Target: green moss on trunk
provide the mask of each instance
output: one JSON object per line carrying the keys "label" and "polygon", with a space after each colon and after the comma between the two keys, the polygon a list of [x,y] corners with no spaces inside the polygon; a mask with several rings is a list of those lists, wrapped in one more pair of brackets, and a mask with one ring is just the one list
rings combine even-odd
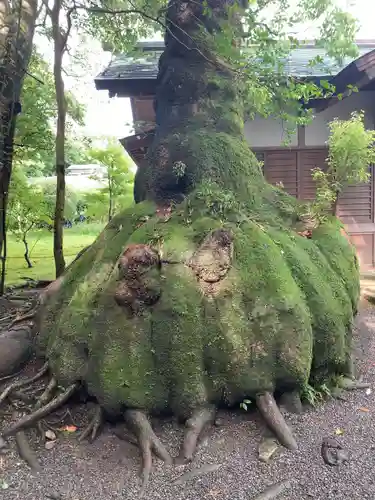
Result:
{"label": "green moss on trunk", "polygon": [[[334,223],[318,230],[316,241],[303,238],[287,227],[269,223],[268,217],[257,223],[249,212],[230,212],[225,222],[200,205],[195,211],[192,193],[190,219],[186,221],[186,203],[175,209],[167,221],[155,214],[155,206],[139,204],[136,213],[126,212],[114,219],[90,250],[72,268],[71,273],[57,296],[47,305],[39,339],[59,380],[67,384],[78,378],[108,411],[116,413],[127,407],[146,409],[152,412],[171,411],[182,416],[189,416],[194,408],[208,402],[233,404],[262,391],[301,389],[311,378],[331,377],[344,372],[351,341],[350,330],[353,313],[353,295],[347,284],[358,279],[356,268],[347,263],[354,262],[353,251]],[[157,247],[165,262],[152,278],[157,280],[162,291],[158,302],[132,315],[114,300],[116,288],[122,279],[117,265],[125,249],[140,243]],[[219,227],[223,227],[233,235],[233,255],[229,272],[216,283],[207,284],[197,277],[189,262],[195,251],[200,248],[205,237]],[[320,249],[326,233],[335,243],[335,260],[330,261]],[[275,208],[275,221],[280,218]],[[262,219],[262,209],[256,217]]]}

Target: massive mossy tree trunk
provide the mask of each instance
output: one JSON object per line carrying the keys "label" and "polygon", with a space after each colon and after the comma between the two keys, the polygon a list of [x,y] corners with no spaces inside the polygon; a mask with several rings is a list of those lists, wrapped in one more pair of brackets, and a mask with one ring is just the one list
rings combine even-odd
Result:
{"label": "massive mossy tree trunk", "polygon": [[[183,461],[191,459],[198,436],[204,425],[213,420],[215,406],[221,404],[236,405],[246,398],[253,398],[268,424],[287,447],[295,449],[296,443],[275,403],[274,392],[298,394],[310,380],[329,382],[350,372],[351,330],[359,293],[358,269],[353,248],[341,234],[340,224],[334,219],[315,229],[309,239],[298,234],[298,202],[267,183],[243,135],[243,90],[240,76],[216,55],[214,37],[231,3],[223,0],[193,1],[172,1],[168,11],[166,49],[161,59],[156,100],[157,129],[147,168],[141,172],[147,198],[135,207],[113,218],[96,241],[76,262],[44,300],[34,322],[40,351],[48,360],[51,371],[61,385],[73,388],[79,383],[112,415],[123,415],[138,437],[143,453],[146,476],[149,470],[151,449],[167,461],[169,456],[151,429],[144,414],[170,412],[188,421],[186,435],[179,459]],[[98,427],[100,411],[91,427],[92,432]]]}

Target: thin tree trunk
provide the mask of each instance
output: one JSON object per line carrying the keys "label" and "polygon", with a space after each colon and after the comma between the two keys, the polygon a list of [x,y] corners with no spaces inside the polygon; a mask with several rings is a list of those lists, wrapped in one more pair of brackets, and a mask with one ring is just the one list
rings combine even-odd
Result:
{"label": "thin tree trunk", "polygon": [[24,234],[22,239],[25,249],[24,257],[26,262],[29,269],[33,267],[29,257],[29,250],[28,243],[26,237],[26,235]]}
{"label": "thin tree trunk", "polygon": [[0,253],[2,257],[2,266],[0,288],[0,295],[4,290],[6,257],[5,238],[6,228],[5,224],[8,193],[12,167],[13,145],[16,121],[16,116],[20,109],[19,101],[25,72],[28,66],[32,50],[32,45],[37,15],[37,0],[16,0],[11,10],[9,3],[5,0],[0,3],[0,123],[0,210],[1,214],[0,221]]}
{"label": "thin tree trunk", "polygon": [[55,147],[56,149],[56,174],[57,178],[56,195],[55,215],[54,220],[54,255],[56,279],[65,271],[65,261],[63,253],[63,232],[64,220],[65,198],[65,139],[66,117],[66,106],[64,82],[62,76],[62,62],[65,49],[67,36],[62,34],[62,30],[60,24],[60,15],[62,7],[62,0],[56,0],[50,15],[52,23],[53,36],[54,42],[54,77],[57,107],[57,123]]}
{"label": "thin tree trunk", "polygon": [[2,244],[1,267],[0,290],[0,296],[4,295],[5,289],[6,272],[7,252],[7,243],[6,220],[6,211],[4,208],[1,212],[1,229],[3,232]]}
{"label": "thin tree trunk", "polygon": [[113,215],[113,189],[112,180],[110,174],[108,174],[108,179],[109,197],[109,204],[108,215],[108,219],[109,223],[112,219]]}
{"label": "thin tree trunk", "polygon": [[336,195],[335,199],[332,205],[332,215],[337,216],[338,206],[339,196],[340,192],[338,191],[336,191],[335,195]]}

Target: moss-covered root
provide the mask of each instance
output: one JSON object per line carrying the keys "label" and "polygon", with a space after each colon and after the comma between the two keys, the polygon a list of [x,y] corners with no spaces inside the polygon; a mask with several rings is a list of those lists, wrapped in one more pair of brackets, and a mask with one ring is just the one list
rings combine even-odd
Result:
{"label": "moss-covered root", "polygon": [[180,465],[185,464],[192,461],[194,453],[196,449],[199,438],[204,429],[209,425],[214,423],[216,414],[216,409],[213,405],[198,409],[194,412],[191,418],[186,421],[186,428],[183,445],[182,445],[179,456],[175,460],[175,464]]}
{"label": "moss-covered root", "polygon": [[163,461],[170,465],[172,464],[172,458],[164,446],[155,434],[145,413],[137,410],[127,410],[124,415],[126,424],[136,437],[142,456],[142,467],[141,471],[142,485],[142,495],[147,485],[152,468],[152,452]]}
{"label": "moss-covered root", "polygon": [[268,392],[256,395],[256,400],[257,406],[267,425],[274,433],[282,445],[291,450],[297,450],[298,446],[294,437],[283,417],[272,394]]}
{"label": "moss-covered root", "polygon": [[371,384],[357,381],[346,377],[343,377],[339,379],[338,383],[338,387],[341,389],[348,390],[346,391],[355,390],[367,389],[371,387]]}
{"label": "moss-covered root", "polygon": [[281,404],[288,412],[296,414],[300,414],[303,412],[303,408],[299,391],[290,391],[282,394],[280,401]]}
{"label": "moss-covered root", "polygon": [[99,434],[104,420],[103,416],[103,412],[102,408],[98,405],[95,409],[94,415],[78,439],[80,443],[88,437],[91,442],[94,441]]}

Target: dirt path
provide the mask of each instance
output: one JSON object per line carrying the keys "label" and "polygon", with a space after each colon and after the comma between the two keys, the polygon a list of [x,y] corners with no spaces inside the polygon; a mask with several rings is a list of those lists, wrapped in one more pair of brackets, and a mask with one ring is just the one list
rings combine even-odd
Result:
{"label": "dirt path", "polygon": [[[277,498],[281,500],[346,500],[375,499],[375,392],[360,391],[348,394],[347,401],[330,401],[316,410],[308,410],[301,416],[286,416],[294,429],[300,447],[298,452],[294,453],[281,449],[269,465],[261,464],[256,457],[257,447],[264,428],[256,414],[221,414],[222,426],[211,429],[203,440],[193,464],[178,468],[168,468],[159,462],[155,463],[155,471],[145,496],[149,500],[250,500],[270,484],[286,479],[291,479],[291,487]],[[59,436],[56,446],[50,452],[39,445],[38,452],[44,471],[34,475],[15,453],[13,442],[11,452],[0,457],[0,497],[9,500],[45,500],[49,498],[63,500],[132,500],[138,498],[139,486],[137,475],[140,463],[137,449],[131,444],[116,437],[109,426],[94,444],[78,444],[74,434],[64,437]],[[356,334],[356,351],[359,373],[375,387],[375,309],[366,307],[361,313]],[[324,464],[320,452],[322,438],[326,436],[335,437],[335,429],[341,429],[344,434],[337,438],[349,453],[350,461],[341,467],[330,467]],[[173,453],[176,453],[182,436],[182,431],[174,422],[153,423],[157,432]],[[175,479],[188,470],[199,467],[207,464],[220,464],[220,469],[180,484],[172,484]],[[1,414],[2,423],[10,417]],[[80,420],[79,408],[74,417]]]}

